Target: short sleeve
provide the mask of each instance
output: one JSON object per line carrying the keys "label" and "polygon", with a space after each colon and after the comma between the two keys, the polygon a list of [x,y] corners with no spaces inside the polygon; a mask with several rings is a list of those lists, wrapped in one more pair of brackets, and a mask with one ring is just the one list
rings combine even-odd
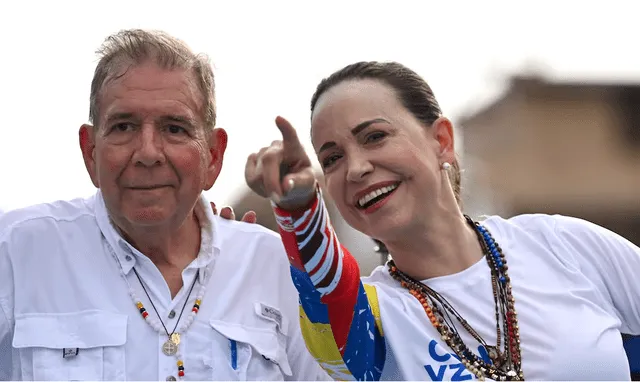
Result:
{"label": "short sleeve", "polygon": [[640,336],[640,248],[621,236],[609,230],[584,220],[562,216],[555,216],[555,228],[556,240],[553,241],[557,251],[570,251],[579,264],[581,272],[591,280],[605,299],[610,302],[612,308],[622,323],[621,332]]}

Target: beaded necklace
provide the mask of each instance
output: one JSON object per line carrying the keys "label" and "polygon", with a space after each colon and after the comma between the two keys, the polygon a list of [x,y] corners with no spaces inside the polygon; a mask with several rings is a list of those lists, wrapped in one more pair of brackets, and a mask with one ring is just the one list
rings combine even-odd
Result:
{"label": "beaded necklace", "polygon": [[[514,305],[515,300],[512,294],[512,289],[505,257],[499,245],[486,228],[465,215],[465,218],[478,237],[484,256],[488,263],[491,270],[491,277],[495,307],[496,321],[497,343],[495,347],[487,345],[486,341],[480,336],[443,296],[421,282],[414,279],[397,268],[393,260],[388,261],[389,273],[421,303],[431,323],[439,333],[441,337],[460,359],[464,366],[479,379],[489,378],[502,381],[517,381],[524,380],[524,375],[522,371],[519,331],[517,316]],[[487,362],[472,352],[463,342],[454,324],[451,315],[455,318],[466,331],[483,346],[487,349],[491,361]],[[504,328],[504,351],[501,351],[501,321]]]}
{"label": "beaded necklace", "polygon": [[[146,290],[135,268],[133,270],[139,281],[144,291],[157,314],[158,321],[151,317],[129,282],[120,264],[120,274],[128,287],[130,297],[140,313],[143,319],[155,330],[159,333],[169,335],[168,340],[163,344],[162,349],[163,353],[168,356],[175,356],[178,375],[178,379],[182,380],[185,375],[185,370],[184,363],[180,349],[181,335],[180,333],[184,333],[194,321],[199,309],[206,290],[207,281],[206,277],[201,283],[190,313],[179,328],[176,327],[180,322],[180,316],[172,334],[169,334]],[[199,277],[196,276],[190,290],[183,307],[183,312],[195,284]],[[109,246],[110,252],[118,264],[120,263],[113,249]]]}
{"label": "beaded necklace", "polygon": [[159,327],[155,321],[150,321],[148,317],[149,315],[141,301],[134,296],[132,297],[136,306],[144,319],[157,331],[161,334],[164,332],[168,338],[162,346],[162,350],[165,355],[170,356],[175,355],[177,359],[178,377],[184,377],[184,363],[179,352],[179,345],[181,340],[180,333],[185,331],[190,326],[198,311],[205,287],[204,283],[200,289],[200,296],[196,298],[190,314],[180,330],[176,330],[192,291],[199,277],[196,275],[190,289],[180,313],[173,331],[169,333],[156,308],[137,271],[133,268],[135,274],[139,281],[141,286],[158,317],[161,327]]}

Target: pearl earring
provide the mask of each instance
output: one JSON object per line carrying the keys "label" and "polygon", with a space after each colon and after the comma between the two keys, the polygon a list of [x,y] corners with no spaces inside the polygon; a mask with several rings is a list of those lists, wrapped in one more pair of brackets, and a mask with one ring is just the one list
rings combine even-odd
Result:
{"label": "pearl earring", "polygon": [[441,165],[441,169],[447,171],[449,171],[451,168],[451,164],[447,162],[443,162]]}

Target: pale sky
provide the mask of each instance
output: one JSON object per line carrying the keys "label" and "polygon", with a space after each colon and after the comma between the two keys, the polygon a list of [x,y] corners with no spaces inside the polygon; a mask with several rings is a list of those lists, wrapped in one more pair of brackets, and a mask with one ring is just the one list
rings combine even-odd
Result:
{"label": "pale sky", "polygon": [[195,51],[209,54],[216,73],[219,127],[225,127],[230,137],[221,176],[206,196],[220,205],[230,204],[245,189],[243,172],[246,156],[280,137],[273,121],[278,114],[290,119],[311,151],[308,137],[310,97],[319,81],[341,67],[359,60],[396,60],[416,70],[431,84],[444,112],[454,120],[491,100],[503,88],[509,76],[531,66],[557,79],[640,81],[640,26],[636,25],[640,9],[638,1],[389,1],[160,1],[9,1],[1,2],[0,47],[0,106],[3,129],[0,139],[0,209],[11,209],[38,203],[91,195],[95,190],[86,173],[78,145],[77,130],[87,120],[89,88],[97,57],[93,54],[107,35],[131,27],[162,29],[186,41]]}

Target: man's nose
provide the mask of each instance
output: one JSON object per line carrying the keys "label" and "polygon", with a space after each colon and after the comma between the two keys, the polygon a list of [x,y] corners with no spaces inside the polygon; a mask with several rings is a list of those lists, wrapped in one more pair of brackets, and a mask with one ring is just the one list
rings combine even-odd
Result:
{"label": "man's nose", "polygon": [[160,132],[152,125],[143,125],[138,136],[138,145],[134,154],[134,160],[136,164],[138,164],[149,167],[160,164],[165,163],[164,144]]}

